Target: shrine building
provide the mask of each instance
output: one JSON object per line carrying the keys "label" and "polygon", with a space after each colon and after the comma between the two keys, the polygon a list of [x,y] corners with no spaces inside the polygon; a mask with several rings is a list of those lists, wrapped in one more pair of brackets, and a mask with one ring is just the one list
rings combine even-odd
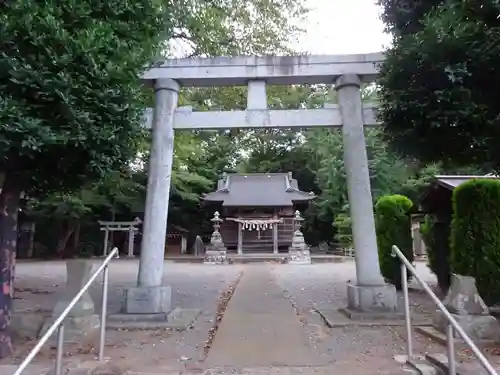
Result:
{"label": "shrine building", "polygon": [[249,253],[277,253],[287,251],[291,244],[294,228],[294,214],[296,210],[304,211],[307,207],[309,201],[315,198],[314,194],[299,190],[297,180],[292,178],[292,173],[284,173],[225,174],[218,182],[216,191],[207,194],[202,198],[207,208],[220,212],[222,220],[220,232],[228,251],[240,254]]}

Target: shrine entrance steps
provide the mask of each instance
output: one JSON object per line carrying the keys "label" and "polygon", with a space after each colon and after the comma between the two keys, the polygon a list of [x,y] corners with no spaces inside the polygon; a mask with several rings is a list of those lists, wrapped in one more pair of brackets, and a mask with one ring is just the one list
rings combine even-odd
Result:
{"label": "shrine entrance steps", "polygon": [[[233,252],[227,254],[227,256],[232,264],[261,263],[271,262],[274,263],[282,263],[284,258],[286,260],[288,256],[288,252],[281,252],[277,254],[267,253],[251,253],[237,254]],[[347,259],[351,259],[353,258],[335,255],[323,254],[311,254],[312,263],[339,263],[343,262]],[[166,255],[164,260],[179,263],[203,263],[204,259],[204,256],[184,255]]]}
{"label": "shrine entrance steps", "polygon": [[269,243],[243,243],[242,247],[242,251],[245,253],[263,253],[272,254],[273,252],[273,243],[271,242]]}

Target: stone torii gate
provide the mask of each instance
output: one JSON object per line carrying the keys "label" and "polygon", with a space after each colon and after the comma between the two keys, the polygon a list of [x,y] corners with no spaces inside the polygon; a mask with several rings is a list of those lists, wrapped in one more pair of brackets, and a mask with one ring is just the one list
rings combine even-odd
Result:
{"label": "stone torii gate", "polygon": [[[341,127],[344,145],[344,160],[346,169],[350,212],[352,220],[357,280],[348,284],[348,315],[360,314],[390,313],[396,311],[396,292],[394,287],[385,283],[380,273],[367,156],[365,145],[364,126],[376,125],[376,107],[363,107],[360,89],[361,82],[372,82],[378,74],[378,64],[384,60],[381,53],[357,55],[260,57],[228,57],[168,60],[146,71],[142,78],[143,82],[155,90],[155,106],[145,124],[152,129],[152,143],[150,156],[148,185],[137,287],[126,290],[125,312],[132,313],[164,314],[170,310],[170,287],[162,284],[164,249],[169,202],[175,129],[284,128]],[[339,105],[328,105],[320,109],[272,110],[267,109],[266,85],[317,84],[331,84],[338,94]],[[196,112],[188,108],[177,108],[179,87],[239,86],[248,85],[247,109],[243,111],[220,111]]]}

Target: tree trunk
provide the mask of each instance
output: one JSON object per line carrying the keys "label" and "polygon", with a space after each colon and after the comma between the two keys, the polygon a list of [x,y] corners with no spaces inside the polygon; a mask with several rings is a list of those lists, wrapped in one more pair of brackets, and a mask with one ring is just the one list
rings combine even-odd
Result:
{"label": "tree trunk", "polygon": [[36,227],[36,223],[32,222],[34,223],[31,223],[29,238],[29,245],[27,255],[28,258],[33,258],[34,256],[34,242]]}
{"label": "tree trunk", "polygon": [[66,256],[68,257],[72,257],[76,255],[78,250],[79,241],[80,233],[80,227],[81,229],[80,221],[72,221],[68,224],[71,226],[72,230],[72,239],[71,244],[72,245],[67,248]]}
{"label": "tree trunk", "polygon": [[58,257],[62,257],[64,256],[68,241],[73,233],[74,229],[69,222],[67,223],[66,224],[66,228],[63,236],[59,237],[59,238],[56,249],[56,253]]}
{"label": "tree trunk", "polygon": [[75,224],[75,228],[73,238],[73,253],[76,253],[78,249],[80,236],[81,229],[81,225],[80,221],[77,221]]}
{"label": "tree trunk", "polygon": [[7,173],[3,182],[2,190],[0,194],[0,283],[1,287],[0,292],[0,359],[8,357],[13,353],[11,332],[10,329],[12,304],[14,288],[15,260],[18,233],[17,228],[17,220],[21,193],[21,189],[15,177]]}

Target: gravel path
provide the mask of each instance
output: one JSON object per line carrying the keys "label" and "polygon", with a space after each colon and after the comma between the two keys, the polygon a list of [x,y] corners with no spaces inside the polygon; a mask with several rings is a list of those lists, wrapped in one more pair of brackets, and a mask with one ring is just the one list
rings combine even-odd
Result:
{"label": "gravel path", "polygon": [[[195,366],[204,357],[203,348],[208,337],[208,333],[214,324],[219,298],[237,278],[241,271],[241,266],[208,266],[200,264],[179,264],[165,262],[163,283],[172,286],[172,303],[174,307],[202,309],[201,314],[191,329],[181,332],[160,330],[154,331],[108,331],[105,355],[131,369],[148,367],[153,368]],[[64,262],[27,262],[18,264],[17,269],[15,311],[37,310],[50,311],[57,301],[57,292],[64,288],[66,267]],[[116,260],[110,267],[109,313],[118,312],[121,306],[124,289],[136,284],[138,260]],[[77,346],[67,345],[67,355],[78,355],[78,361],[95,359],[95,342],[81,343]],[[101,285],[96,285],[91,290],[91,295],[96,305],[96,311],[100,310]],[[23,357],[34,342],[30,342],[16,345],[18,357]],[[45,361],[54,357],[54,350],[45,349],[38,361]]]}
{"label": "gravel path", "polygon": [[[405,336],[404,327],[369,327],[349,326],[338,328],[327,328],[315,309],[326,309],[334,311],[347,305],[346,280],[355,280],[355,266],[353,260],[344,263],[330,264],[315,264],[311,266],[292,266],[288,265],[274,266],[272,270],[279,284],[287,295],[301,317],[304,327],[322,359],[323,365],[334,364],[356,364],[360,366],[364,363],[372,375],[376,369],[389,371],[395,364],[394,357],[405,352]],[[412,309],[421,315],[430,315],[435,309],[430,300],[420,292],[411,292]],[[416,336],[415,351],[422,353],[430,351],[440,351],[442,347],[421,336]],[[434,278],[423,262],[416,265],[420,276],[429,283],[434,284]]]}

